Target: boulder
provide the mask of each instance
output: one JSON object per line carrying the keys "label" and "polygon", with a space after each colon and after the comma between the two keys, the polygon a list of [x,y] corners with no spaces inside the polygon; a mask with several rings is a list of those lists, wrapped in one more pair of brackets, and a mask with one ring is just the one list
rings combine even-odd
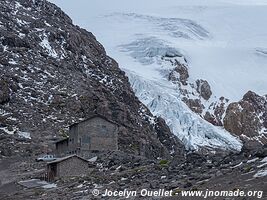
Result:
{"label": "boulder", "polygon": [[211,97],[212,93],[211,88],[209,84],[206,80],[199,79],[196,81],[197,87],[197,91],[200,95],[200,96],[206,100],[207,100]]}
{"label": "boulder", "polygon": [[0,79],[0,104],[2,104],[7,103],[10,99],[10,91],[7,81],[3,80],[5,79]]}
{"label": "boulder", "polygon": [[169,75],[169,80],[173,82],[180,82],[184,85],[187,85],[187,81],[189,77],[189,75],[187,67],[185,65],[178,62],[175,62],[176,67],[173,69]]}

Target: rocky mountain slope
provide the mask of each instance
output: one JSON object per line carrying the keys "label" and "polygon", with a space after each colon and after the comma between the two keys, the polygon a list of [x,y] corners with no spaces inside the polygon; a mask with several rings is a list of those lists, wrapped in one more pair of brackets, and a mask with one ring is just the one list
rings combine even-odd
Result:
{"label": "rocky mountain slope", "polygon": [[103,47],[96,39],[92,33],[72,24],[72,20],[56,6],[44,0],[2,0],[0,6],[0,100],[0,156],[10,156],[20,153],[24,155],[43,152],[51,149],[53,141],[66,133],[68,126],[77,121],[85,119],[95,113],[103,114],[121,125],[119,136],[119,148],[125,151],[154,158],[168,156],[172,153],[183,154],[183,147],[171,133],[163,119],[152,116],[150,112],[136,97],[124,72],[119,69],[117,63],[111,58],[107,56]]}

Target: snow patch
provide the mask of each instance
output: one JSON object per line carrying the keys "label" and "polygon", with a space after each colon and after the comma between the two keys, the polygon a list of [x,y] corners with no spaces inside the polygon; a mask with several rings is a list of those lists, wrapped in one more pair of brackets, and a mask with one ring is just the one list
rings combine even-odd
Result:
{"label": "snow patch", "polygon": [[57,184],[53,183],[49,183],[45,182],[48,184],[43,185],[42,188],[47,189],[56,188],[57,186]]}
{"label": "snow patch", "polygon": [[264,163],[256,167],[261,168],[267,165],[267,157],[266,157],[259,162]]}
{"label": "snow patch", "polygon": [[30,180],[19,181],[18,183],[23,186],[29,188],[33,188],[40,187],[46,189],[56,188],[57,186],[57,184],[53,183],[49,183],[45,181],[41,181],[40,179],[28,179]]}
{"label": "snow patch", "polygon": [[255,159],[248,160],[247,163],[252,163],[259,159],[260,158],[253,158]]}
{"label": "snow patch", "polygon": [[40,45],[50,54],[48,55],[54,58],[58,58],[58,54],[56,52],[51,46],[48,40],[48,39],[47,35],[44,35],[44,37],[40,43]]}
{"label": "snow patch", "polygon": [[0,130],[4,131],[6,134],[12,135],[18,130],[16,129],[8,130],[8,128],[6,127],[0,127]]}
{"label": "snow patch", "polygon": [[265,170],[261,170],[256,173],[253,177],[257,178],[258,177],[262,177],[267,176],[267,169],[263,169]]}
{"label": "snow patch", "polygon": [[19,131],[18,134],[20,137],[28,139],[31,139],[31,136],[29,132],[23,132]]}

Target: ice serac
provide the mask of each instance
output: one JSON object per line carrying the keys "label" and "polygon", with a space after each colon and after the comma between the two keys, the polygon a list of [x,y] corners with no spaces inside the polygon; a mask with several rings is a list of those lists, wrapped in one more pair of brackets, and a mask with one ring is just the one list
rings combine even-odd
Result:
{"label": "ice serac", "polygon": [[107,55],[103,46],[98,42],[93,34],[73,24],[71,19],[57,6],[44,0],[2,0],[0,4],[0,122],[0,156],[11,156],[15,154],[27,155],[32,153],[37,154],[43,151],[48,151],[54,146],[53,142],[68,131],[68,126],[87,118],[96,113],[101,114],[121,125],[119,133],[119,149],[131,153],[153,158],[169,156],[173,154],[183,154],[183,147],[179,142],[177,138],[173,136],[163,120],[153,116],[150,112],[136,97],[125,74],[118,66],[117,62]]}
{"label": "ice serac", "polygon": [[230,133],[219,127],[214,126],[198,116],[198,115],[192,112],[183,102],[180,98],[180,95],[175,88],[169,85],[168,83],[145,80],[145,79],[129,71],[127,74],[134,90],[136,94],[139,98],[150,110],[154,115],[160,116],[165,119],[170,128],[174,134],[178,136],[183,142],[189,150],[212,149],[223,149],[228,150],[239,151],[242,147],[242,143],[235,137],[230,134]]}

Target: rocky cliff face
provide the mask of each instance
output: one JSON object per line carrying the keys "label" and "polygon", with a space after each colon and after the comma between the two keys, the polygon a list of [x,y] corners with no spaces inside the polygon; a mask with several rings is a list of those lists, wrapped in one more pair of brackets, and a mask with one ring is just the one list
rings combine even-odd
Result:
{"label": "rocky cliff face", "polygon": [[243,99],[238,102],[230,103],[226,111],[226,114],[224,118],[224,125],[225,129],[240,136],[246,143],[248,148],[253,148],[257,145],[267,144],[267,136],[266,138],[267,130],[267,96],[260,96],[253,92],[249,90],[243,97]]}
{"label": "rocky cliff face", "polygon": [[[118,68],[118,64],[111,58],[107,56],[103,47],[96,39],[93,34],[77,26],[73,25],[71,19],[56,6],[44,0],[2,0],[0,6],[0,68],[1,72],[0,79],[0,154],[7,156],[17,153],[32,153],[32,149],[39,151],[46,149],[49,144],[61,135],[66,132],[68,126],[75,122],[85,119],[95,113],[102,114],[122,125],[119,137],[119,148],[124,151],[151,157],[168,156],[172,153],[182,153],[183,147],[171,133],[164,120],[152,116],[148,109],[137,99],[131,88],[125,73]],[[30,148],[21,148],[22,144]]]}

